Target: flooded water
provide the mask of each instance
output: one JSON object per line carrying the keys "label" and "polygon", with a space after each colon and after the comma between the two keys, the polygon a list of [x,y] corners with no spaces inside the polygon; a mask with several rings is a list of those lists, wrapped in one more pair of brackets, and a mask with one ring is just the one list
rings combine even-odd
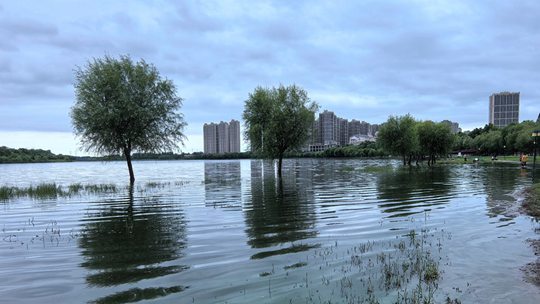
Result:
{"label": "flooded water", "polygon": [[[284,178],[279,182],[270,163],[257,160],[227,161],[160,161],[134,162],[138,182],[132,190],[127,187],[127,171],[123,162],[0,165],[0,184],[21,187],[49,182],[65,187],[71,184],[117,184],[120,190],[113,193],[84,194],[45,199],[17,198],[0,204],[0,303],[117,303],[132,302],[219,303],[404,303],[421,291],[439,304],[453,298],[465,303],[540,303],[540,289],[526,281],[520,268],[536,259],[527,239],[539,238],[535,231],[540,225],[518,213],[516,193],[531,182],[530,173],[512,165],[450,165],[433,168],[407,169],[392,161],[299,159],[284,161]],[[429,276],[414,267],[420,263],[436,266],[438,279],[435,284],[421,285]]]}

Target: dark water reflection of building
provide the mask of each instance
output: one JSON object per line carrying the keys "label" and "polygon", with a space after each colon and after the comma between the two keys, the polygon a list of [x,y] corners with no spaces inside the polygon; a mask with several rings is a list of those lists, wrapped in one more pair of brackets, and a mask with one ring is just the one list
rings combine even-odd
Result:
{"label": "dark water reflection of building", "polygon": [[398,217],[407,216],[427,210],[449,202],[451,193],[454,187],[454,182],[451,181],[451,173],[448,167],[441,166],[432,168],[398,168],[382,173],[378,175],[377,183],[378,199],[382,201],[379,205],[383,212],[390,214],[390,217]]}
{"label": "dark water reflection of building", "polygon": [[205,161],[204,166],[205,202],[205,206],[218,208],[227,208],[231,210],[241,210],[241,166],[240,161]]}
{"label": "dark water reflection of building", "polygon": [[183,212],[176,207],[167,207],[157,199],[134,199],[132,192],[127,198],[114,201],[101,202],[98,210],[89,214],[83,221],[82,236],[79,241],[84,261],[81,266],[90,270],[85,280],[90,287],[110,287],[117,290],[110,295],[95,300],[96,303],[109,303],[132,302],[157,298],[182,291],[187,287],[179,285],[158,286],[146,288],[133,288],[125,284],[132,284],[143,280],[156,279],[184,271],[189,267],[178,262],[183,256],[182,251],[186,246],[185,222]]}
{"label": "dark water reflection of building", "polygon": [[306,239],[313,238],[318,234],[315,228],[316,220],[316,214],[310,173],[302,170],[309,170],[309,168],[293,167],[283,171],[283,177],[281,181],[276,178],[275,171],[271,162],[255,160],[251,162],[251,192],[250,201],[246,202],[244,210],[247,229],[248,243],[252,248],[265,248],[250,258],[258,259],[287,253],[305,251],[318,246],[317,244],[308,244]]}

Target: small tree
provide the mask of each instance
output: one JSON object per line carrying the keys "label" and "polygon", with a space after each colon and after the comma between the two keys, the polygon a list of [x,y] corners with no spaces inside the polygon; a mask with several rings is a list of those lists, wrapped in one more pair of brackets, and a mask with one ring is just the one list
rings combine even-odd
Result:
{"label": "small tree", "polygon": [[297,148],[306,142],[309,132],[314,120],[314,114],[317,110],[317,104],[309,99],[306,91],[294,85],[286,87],[282,86],[270,89],[258,87],[253,92],[246,101],[243,116],[245,123],[245,136],[250,142],[252,151],[266,157],[273,159],[278,159],[278,174],[281,178],[282,172],[282,162],[284,154]]}
{"label": "small tree", "polygon": [[131,161],[131,152],[159,152],[170,151],[183,143],[184,136],[183,129],[186,124],[181,113],[176,112],[180,109],[182,99],[177,96],[175,87],[171,80],[162,79],[156,68],[143,60],[134,63],[129,56],[122,56],[118,59],[107,56],[89,62],[85,68],[77,68],[75,72],[76,80],[75,85],[76,101],[71,112],[72,121],[76,135],[80,137],[87,151],[94,151],[100,154],[123,154],[127,162],[131,185],[135,179]]}
{"label": "small tree", "polygon": [[454,139],[449,126],[442,123],[435,123],[430,121],[419,122],[417,127],[420,149],[420,153],[423,155],[428,155],[428,167],[434,164],[436,160],[436,156],[443,156],[448,153],[452,146]]}
{"label": "small tree", "polygon": [[418,138],[416,130],[416,125],[417,123],[413,117],[409,114],[396,117],[391,115],[388,120],[383,124],[379,130],[377,142],[387,153],[399,155],[402,157],[404,165],[411,164],[411,160],[413,155],[418,152]]}

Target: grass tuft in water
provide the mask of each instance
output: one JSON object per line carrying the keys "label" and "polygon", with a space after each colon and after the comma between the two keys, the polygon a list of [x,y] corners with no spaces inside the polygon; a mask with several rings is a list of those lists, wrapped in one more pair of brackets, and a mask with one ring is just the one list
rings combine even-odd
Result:
{"label": "grass tuft in water", "polygon": [[1,186],[0,189],[0,200],[8,200],[13,197],[16,196],[16,189],[15,187]]}
{"label": "grass tuft in water", "polygon": [[288,265],[283,267],[285,270],[297,268],[303,267],[307,265],[307,263],[305,262],[300,262],[290,265]]}
{"label": "grass tuft in water", "polygon": [[429,283],[437,281],[439,278],[439,272],[437,264],[434,264],[436,263],[429,261],[431,262],[426,263],[424,276],[424,280]]}

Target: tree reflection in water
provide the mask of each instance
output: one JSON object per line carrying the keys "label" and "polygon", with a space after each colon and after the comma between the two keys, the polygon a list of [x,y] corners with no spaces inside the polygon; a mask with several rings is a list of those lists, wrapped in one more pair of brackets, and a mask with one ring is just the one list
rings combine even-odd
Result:
{"label": "tree reflection in water", "polygon": [[317,233],[315,228],[316,218],[313,195],[308,179],[297,182],[301,174],[293,170],[285,170],[281,180],[276,178],[275,171],[272,162],[262,161],[251,161],[251,201],[246,204],[245,215],[247,228],[246,232],[249,238],[248,243],[252,248],[274,248],[262,251],[250,257],[253,259],[259,259],[271,256],[295,252],[305,251],[320,246],[317,244],[308,244],[300,241],[315,237]]}
{"label": "tree reflection in water", "polygon": [[390,217],[403,217],[422,212],[435,206],[445,204],[449,202],[451,192],[454,186],[450,180],[450,169],[443,166],[431,168],[398,168],[378,175],[377,183],[378,199],[384,201],[378,206],[386,213],[390,213]]}
{"label": "tree reflection in water", "polygon": [[205,202],[206,207],[223,208],[233,211],[241,211],[241,168],[240,161],[204,161],[204,168]]}
{"label": "tree reflection in water", "polygon": [[[134,198],[133,189],[130,189],[128,198],[104,202],[99,211],[86,217],[79,243],[85,261],[80,265],[91,271],[85,280],[90,287],[101,287],[116,286],[165,276],[183,271],[189,267],[178,263],[183,254],[182,249],[186,247],[185,222],[183,212],[175,205],[167,205],[155,198]],[[113,303],[157,298],[184,290],[186,286],[170,286],[172,287],[134,288],[119,292],[96,300],[95,303]]]}

